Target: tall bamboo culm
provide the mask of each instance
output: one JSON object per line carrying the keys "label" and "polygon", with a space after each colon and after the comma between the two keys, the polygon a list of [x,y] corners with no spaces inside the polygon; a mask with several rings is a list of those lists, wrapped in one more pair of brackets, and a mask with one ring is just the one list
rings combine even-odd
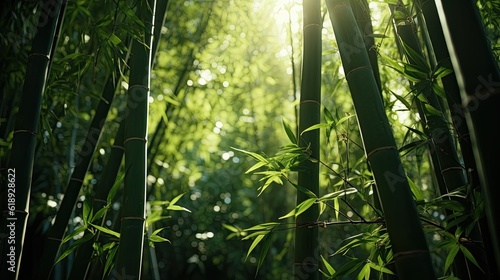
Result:
{"label": "tall bamboo culm", "polygon": [[[299,130],[299,134],[306,129],[320,122],[321,86],[321,59],[322,55],[321,36],[322,25],[321,10],[321,5],[319,0],[303,0],[303,38],[302,73],[300,89],[300,101],[298,126]],[[294,271],[295,279],[319,279],[319,253],[318,228],[307,226],[313,223],[318,219],[319,211],[317,206],[314,205],[297,217],[296,224],[297,226],[295,234],[295,264]],[[319,191],[319,163],[316,161],[304,161],[303,171],[299,171],[298,176],[298,185],[306,188],[317,195]],[[319,160],[319,130],[315,130],[304,133],[301,137],[298,144],[302,147],[309,147],[312,158]],[[310,197],[299,191],[297,193],[297,205]]]}
{"label": "tall bamboo culm", "polygon": [[[57,41],[58,23],[64,15],[63,0],[48,0],[42,2],[40,6],[40,14],[36,33],[32,42],[32,47],[28,59],[23,88],[23,94],[19,105],[12,143],[12,148],[7,170],[5,170],[7,183],[1,190],[2,230],[8,230],[1,238],[2,258],[8,255],[7,261],[2,261],[0,279],[14,279],[18,278],[29,208],[29,201],[35,150],[37,143],[38,129],[40,118],[42,99],[50,67],[53,49]],[[14,239],[7,238],[14,235]]]}
{"label": "tall bamboo culm", "polygon": [[500,274],[500,214],[500,206],[498,202],[500,198],[500,176],[498,176],[498,160],[500,156],[500,146],[495,135],[500,134],[500,72],[487,39],[476,2],[471,0],[458,1],[442,0],[437,0],[436,5],[455,73],[460,89],[463,110],[466,118],[472,142],[473,149],[484,201],[486,215],[497,269]]}
{"label": "tall bamboo culm", "polygon": [[154,15],[156,0],[138,2],[136,15],[145,25],[141,38],[137,38],[133,41],[131,53],[129,87],[127,95],[127,115],[125,121],[124,141],[125,155],[125,167],[127,171],[125,178],[124,192],[122,210],[120,243],[115,267],[111,273],[112,277],[136,277],[133,279],[140,279],[141,273],[144,238],[145,216],[146,172],[147,154],[146,156],[147,140],[148,108],[150,85],[151,55],[152,48]]}
{"label": "tall bamboo culm", "polygon": [[326,0],[327,6],[335,34],[348,84],[350,89],[367,158],[373,173],[393,251],[397,274],[400,279],[435,279],[435,275],[431,261],[428,248],[416,208],[394,138],[385,111],[364,44],[360,44],[362,36],[356,24],[349,2],[345,0]]}

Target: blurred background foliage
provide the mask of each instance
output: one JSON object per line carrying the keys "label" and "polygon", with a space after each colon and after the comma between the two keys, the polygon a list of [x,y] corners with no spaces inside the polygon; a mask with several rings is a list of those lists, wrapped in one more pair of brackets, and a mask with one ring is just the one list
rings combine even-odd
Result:
{"label": "blurred background foliage", "polygon": [[[258,197],[259,176],[244,173],[256,162],[233,148],[272,154],[289,142],[281,125],[283,119],[295,128],[301,60],[301,1],[229,0],[170,0],[165,23],[160,27],[162,35],[153,68],[151,86],[148,155],[148,201],[167,201],[184,193],[178,204],[192,211],[173,211],[161,212],[170,218],[153,223],[155,229],[166,227],[160,234],[171,242],[156,243],[154,247],[156,262],[146,252],[143,274],[147,280],[157,273],[164,279],[250,279],[255,277],[260,247],[244,260],[251,242],[231,230],[276,220],[294,208],[296,190],[289,186],[274,185]],[[137,32],[137,25],[129,17],[133,1],[75,1],[67,1],[67,9],[44,96],[34,171],[27,236],[21,276],[30,277],[30,266],[37,262],[45,235],[60,203],[98,101],[108,73],[115,67],[119,54],[127,49],[125,38]],[[330,222],[347,221],[320,229],[320,240],[325,256],[339,250],[346,238],[375,230],[379,225],[363,223],[357,224],[348,221],[369,221],[378,218],[372,206],[372,179],[367,167],[355,118],[347,118],[326,134],[322,129],[322,195],[339,190],[348,182],[360,191],[334,202],[319,219]],[[3,1],[0,20],[0,115],[1,165],[5,166],[23,82],[27,58],[39,13],[38,1]],[[323,107],[338,121],[354,112],[330,23],[324,19],[323,34]],[[107,119],[98,149],[86,178],[69,230],[81,225],[82,201],[92,194],[107,161],[119,122],[125,113],[127,79],[124,75]],[[394,96],[410,93],[408,81],[380,61],[383,97],[398,145],[402,146],[415,140],[418,135],[408,133],[408,127],[417,128],[418,120]],[[291,252],[293,223],[277,232],[259,273],[257,279],[290,279],[293,258]],[[370,1],[377,50],[386,56],[399,60],[387,4],[382,1]],[[434,183],[425,148],[420,147],[403,156],[406,172],[427,198],[436,197]],[[499,1],[479,0],[478,5],[482,11],[494,51],[498,54]],[[57,266],[57,277],[65,278],[72,265],[72,255]],[[369,243],[351,250],[350,255],[369,256],[370,248],[381,244]],[[118,199],[106,224],[111,229],[121,206]],[[347,262],[347,258],[337,255],[329,262],[339,266]],[[433,252],[437,268],[445,261],[440,252]],[[158,210],[150,206],[148,215]],[[442,218],[437,210],[434,214],[437,219]]]}

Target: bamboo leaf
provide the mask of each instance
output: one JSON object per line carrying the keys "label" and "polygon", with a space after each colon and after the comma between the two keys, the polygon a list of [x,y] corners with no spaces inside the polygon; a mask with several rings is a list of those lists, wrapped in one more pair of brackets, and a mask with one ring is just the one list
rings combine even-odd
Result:
{"label": "bamboo leaf", "polygon": [[395,273],[386,267],[382,265],[373,262],[369,262],[370,267],[380,272],[392,275],[395,275]]}
{"label": "bamboo leaf", "polygon": [[271,243],[271,234],[270,234],[268,235],[267,235],[261,252],[259,256],[256,272],[255,277],[256,277],[262,265],[270,247]]}
{"label": "bamboo leaf", "polygon": [[407,176],[408,181],[410,185],[410,188],[414,197],[417,201],[422,201],[425,199],[423,193],[413,181]]}
{"label": "bamboo leaf", "polygon": [[235,150],[246,154],[254,158],[259,161],[268,163],[268,160],[266,159],[262,156],[256,153],[240,149],[232,147],[231,148]]}
{"label": "bamboo leaf", "polygon": [[477,261],[470,251],[464,246],[463,245],[459,245],[460,250],[461,250],[465,257],[469,260],[484,273],[484,272],[480,266],[479,265]]}
{"label": "bamboo leaf", "polygon": [[108,254],[107,255],[106,261],[104,269],[104,275],[108,275],[112,269],[114,265],[114,261],[116,253],[117,253],[118,249],[119,246],[116,246],[111,249],[110,249]]}
{"label": "bamboo leaf", "polygon": [[235,233],[242,231],[237,228],[231,225],[223,223],[222,226],[232,232],[236,232]]}
{"label": "bamboo leaf", "polygon": [[93,213],[92,205],[90,200],[88,197],[84,199],[83,203],[83,207],[82,212],[84,224],[86,224],[91,220]]}
{"label": "bamboo leaf", "polygon": [[317,198],[317,195],[315,194],[310,190],[297,184],[292,183],[292,187],[293,186],[299,191],[300,191],[305,194],[309,197],[313,198]]}
{"label": "bamboo leaf", "polygon": [[96,221],[97,221],[102,218],[110,207],[110,205],[106,205],[106,206],[100,209],[92,218],[90,222],[93,223]]}
{"label": "bamboo leaf", "polygon": [[258,235],[254,240],[248,250],[246,255],[245,260],[246,261],[251,252],[255,249],[255,248],[262,240],[265,236],[263,233],[262,235]]}
{"label": "bamboo leaf", "polygon": [[60,256],[55,263],[56,264],[68,256],[72,253],[84,243],[85,243],[92,239],[94,235],[90,234],[86,234],[88,235],[85,235],[81,238],[77,240],[65,251]]}
{"label": "bamboo leaf", "polygon": [[118,238],[120,238],[120,233],[116,232],[112,230],[98,225],[92,224],[91,225],[100,231],[107,234],[114,236]]}
{"label": "bamboo leaf", "polygon": [[253,226],[244,230],[245,231],[252,231],[261,230],[265,230],[269,231],[273,229],[277,226],[281,224],[277,222],[267,222],[269,223],[265,223]]}
{"label": "bamboo leaf", "polygon": [[174,198],[170,201],[169,205],[175,205],[179,200],[185,193],[183,193],[179,195]]}
{"label": "bamboo leaf", "polygon": [[125,173],[119,175],[109,192],[107,196],[107,204],[111,204],[114,198],[119,187],[123,181],[127,172],[123,172]]}
{"label": "bamboo leaf", "polygon": [[316,124],[309,127],[303,131],[302,130],[301,135],[305,133],[306,132],[314,130],[323,128],[327,128],[330,127],[330,124],[326,123],[318,123],[320,124]]}
{"label": "bamboo leaf", "polygon": [[459,250],[459,247],[457,243],[456,245],[451,248],[447,256],[445,263],[444,271],[448,271],[448,270],[454,259]]}
{"label": "bamboo leaf", "polygon": [[371,269],[369,263],[366,263],[363,267],[358,274],[356,279],[359,280],[369,280],[370,276]]}
{"label": "bamboo leaf", "polygon": [[326,276],[330,276],[334,275],[335,271],[335,270],[323,256],[321,255],[322,262],[324,266],[327,270],[328,271],[328,275]]}
{"label": "bamboo leaf", "polygon": [[245,173],[246,174],[248,174],[268,164],[266,162],[262,162],[260,161],[258,162],[248,169]]}
{"label": "bamboo leaf", "polygon": [[345,195],[356,193],[358,192],[357,189],[353,188],[346,188],[348,189],[336,191],[325,195],[319,198],[318,200],[321,201],[330,200],[336,198],[340,196]]}
{"label": "bamboo leaf", "polygon": [[190,212],[190,213],[192,212],[188,209],[184,207],[177,205],[170,205],[166,207],[167,210],[176,211],[183,211]]}
{"label": "bamboo leaf", "polygon": [[161,242],[169,242],[169,243],[171,242],[167,239],[158,235],[158,233],[162,231],[165,227],[164,228],[160,228],[156,230],[149,236],[149,240],[152,242],[156,243]]}
{"label": "bamboo leaf", "polygon": [[296,208],[284,216],[283,216],[278,219],[283,219],[294,216],[296,217],[308,209],[315,203],[317,199],[315,198],[309,198],[300,203]]}
{"label": "bamboo leaf", "polygon": [[67,242],[73,238],[74,237],[80,234],[86,230],[87,228],[87,226],[85,225],[78,228],[74,231],[67,235],[63,240],[61,244],[63,244]]}
{"label": "bamboo leaf", "polygon": [[286,133],[289,139],[292,143],[296,144],[298,143],[295,134],[289,124],[283,119],[282,118],[282,123]]}

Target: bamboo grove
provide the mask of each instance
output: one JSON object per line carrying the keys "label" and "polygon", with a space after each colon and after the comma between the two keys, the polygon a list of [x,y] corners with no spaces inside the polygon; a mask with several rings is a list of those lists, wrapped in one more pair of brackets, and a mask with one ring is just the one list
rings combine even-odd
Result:
{"label": "bamboo grove", "polygon": [[46,0],[5,2],[0,12],[0,78],[1,266],[0,279],[456,279],[498,279],[500,275],[500,251],[496,162],[500,155],[496,139],[500,129],[500,69],[500,0],[409,0],[281,0],[214,0],[82,1]]}

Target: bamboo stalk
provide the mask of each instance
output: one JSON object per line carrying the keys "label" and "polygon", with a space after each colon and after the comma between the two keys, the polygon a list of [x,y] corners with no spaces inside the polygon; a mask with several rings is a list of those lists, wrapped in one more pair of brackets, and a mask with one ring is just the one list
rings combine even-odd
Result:
{"label": "bamboo stalk", "polygon": [[336,37],[344,69],[356,112],[367,159],[372,169],[382,206],[394,256],[398,277],[402,279],[435,279],[434,273],[427,244],[404,170],[384,108],[364,45],[361,40],[362,36],[357,27],[348,0],[327,0],[327,6]]}
{"label": "bamboo stalk", "polygon": [[473,149],[485,205],[485,210],[492,241],[492,248],[495,253],[496,268],[500,274],[500,218],[498,214],[500,210],[498,202],[500,198],[500,178],[497,173],[497,162],[500,157],[500,147],[493,135],[498,135],[500,131],[500,92],[499,88],[500,82],[500,72],[486,37],[477,6],[473,0],[461,1],[437,0],[436,4],[439,16],[459,86],[462,103],[473,145]]}
{"label": "bamboo stalk", "polygon": [[[2,230],[8,228],[9,232],[0,238],[2,251],[2,256],[9,256],[7,261],[2,262],[1,279],[17,279],[21,262],[22,252],[29,208],[29,199],[31,188],[35,149],[36,147],[42,100],[51,62],[53,46],[57,41],[58,21],[62,20],[60,15],[64,15],[62,0],[48,0],[41,3],[41,10],[37,30],[32,42],[32,47],[28,59],[23,88],[23,94],[21,99],[13,136],[11,153],[7,171],[9,180],[1,192]],[[14,239],[7,238],[14,235]]]}
{"label": "bamboo stalk", "polygon": [[[480,190],[480,185],[479,178],[472,148],[468,125],[466,121],[464,111],[461,105],[460,89],[458,85],[455,73],[451,73],[450,75],[446,76],[441,79],[447,97],[446,99],[451,116],[453,127],[458,136],[458,142],[460,146],[460,150],[468,176],[468,182],[472,190]],[[417,2],[425,20],[425,26],[432,44],[432,50],[435,55],[437,61],[443,61],[451,59],[448,51],[442,27],[436,5],[435,1],[426,1],[418,0]],[[489,279],[496,279],[500,277],[494,259],[495,259],[491,244],[491,237],[488,228],[486,218],[479,219],[480,233],[483,243],[483,247],[486,253],[488,269],[484,269],[488,275]]]}
{"label": "bamboo stalk", "polygon": [[153,26],[156,4],[156,0],[139,2],[136,12],[137,17],[142,20],[145,26],[142,38],[133,40],[130,64],[130,70],[129,87],[127,95],[127,106],[128,114],[125,120],[124,142],[125,154],[125,165],[128,172],[125,178],[124,195],[122,209],[120,244],[118,251],[116,265],[112,272],[114,276],[119,275],[123,277],[135,277],[140,280],[141,273],[144,238],[145,216],[147,154],[146,153],[149,96],[150,86],[150,76],[152,56],[151,50],[153,38]]}
{"label": "bamboo stalk", "polygon": [[[322,27],[321,6],[319,0],[303,0],[303,54],[300,89],[299,122],[298,126],[299,135],[306,129],[320,122],[321,100],[321,59],[322,55],[321,34]],[[318,228],[306,226],[318,219],[319,212],[318,205],[314,205],[296,218],[297,227],[295,233],[295,255],[294,274],[296,279],[319,279],[319,255]],[[298,144],[302,147],[309,147],[312,157],[318,161],[304,161],[304,171],[298,171],[298,185],[306,188],[317,195],[319,191],[319,129],[303,133]],[[297,205],[309,198],[305,193],[297,191]]]}

